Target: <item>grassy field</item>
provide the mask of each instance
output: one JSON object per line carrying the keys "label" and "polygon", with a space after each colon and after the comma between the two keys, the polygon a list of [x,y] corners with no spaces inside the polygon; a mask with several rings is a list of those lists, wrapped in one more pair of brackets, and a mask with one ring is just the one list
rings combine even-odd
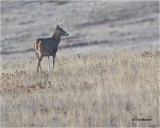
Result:
{"label": "grassy field", "polygon": [[[160,95],[158,91],[159,57],[159,53],[154,51],[150,51],[143,53],[134,53],[128,50],[124,50],[117,52],[109,53],[105,52],[104,54],[98,52],[94,54],[79,54],[72,57],[56,57],[55,69],[48,73],[47,70],[47,64],[44,58],[42,62],[42,72],[37,79],[36,68],[36,61],[35,59],[28,61],[20,61],[20,59],[4,62],[2,64],[1,86],[0,90],[1,96],[1,126],[9,127],[10,126],[38,126],[36,127],[45,126],[97,126],[106,126],[110,127],[117,126],[137,127],[142,126],[159,127],[159,115],[158,106]],[[133,121],[135,118],[139,119],[143,118],[147,119],[151,119],[151,121]]]}

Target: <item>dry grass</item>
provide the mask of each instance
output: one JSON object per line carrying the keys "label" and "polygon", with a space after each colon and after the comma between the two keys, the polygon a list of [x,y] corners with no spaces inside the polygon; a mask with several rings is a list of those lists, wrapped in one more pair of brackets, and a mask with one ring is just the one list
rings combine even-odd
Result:
{"label": "dry grass", "polygon": [[[43,72],[37,80],[35,71],[36,61],[32,60],[27,62],[16,61],[9,61],[2,64],[1,88],[0,89],[2,98],[1,109],[1,117],[2,115],[1,125],[9,127],[10,126],[113,126],[128,126],[136,127],[141,126],[159,127],[158,116],[158,104],[160,96],[158,91],[159,56],[158,52],[134,53],[127,51],[119,51],[121,52],[112,53],[84,55],[78,55],[71,58],[67,57],[56,58],[55,69],[48,74],[47,71],[47,65],[42,64]],[[132,121],[133,118],[138,118],[153,119],[150,121]]]}

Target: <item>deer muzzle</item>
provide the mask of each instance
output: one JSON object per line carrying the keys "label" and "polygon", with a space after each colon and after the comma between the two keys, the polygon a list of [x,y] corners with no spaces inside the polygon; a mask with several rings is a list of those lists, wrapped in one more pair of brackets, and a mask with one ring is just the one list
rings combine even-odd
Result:
{"label": "deer muzzle", "polygon": [[70,34],[66,33],[66,37],[67,36]]}

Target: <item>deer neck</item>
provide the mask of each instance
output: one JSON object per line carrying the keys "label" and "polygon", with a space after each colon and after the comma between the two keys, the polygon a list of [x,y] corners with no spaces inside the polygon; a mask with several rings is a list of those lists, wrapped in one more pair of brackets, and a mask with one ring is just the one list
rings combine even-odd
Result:
{"label": "deer neck", "polygon": [[57,40],[59,42],[61,39],[61,37],[59,33],[55,32],[54,33],[52,37],[53,38]]}

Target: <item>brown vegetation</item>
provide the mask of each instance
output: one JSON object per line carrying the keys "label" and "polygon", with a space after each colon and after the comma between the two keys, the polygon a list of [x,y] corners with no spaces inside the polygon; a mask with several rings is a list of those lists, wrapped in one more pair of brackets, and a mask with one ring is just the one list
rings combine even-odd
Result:
{"label": "brown vegetation", "polygon": [[[133,53],[129,51],[122,51],[113,53],[83,55],[78,54],[72,58],[66,57],[56,58],[55,70],[48,74],[45,61],[43,65],[43,72],[37,80],[36,69],[36,61],[34,60],[26,62],[8,62],[2,65],[1,90],[2,101],[1,106],[1,117],[3,117],[1,121],[2,126],[77,126],[142,126],[148,126],[153,127],[158,126],[158,105],[159,99],[158,84],[159,52],[154,51],[150,51],[143,53]],[[131,121],[135,118],[142,118],[151,119],[151,121]]]}

